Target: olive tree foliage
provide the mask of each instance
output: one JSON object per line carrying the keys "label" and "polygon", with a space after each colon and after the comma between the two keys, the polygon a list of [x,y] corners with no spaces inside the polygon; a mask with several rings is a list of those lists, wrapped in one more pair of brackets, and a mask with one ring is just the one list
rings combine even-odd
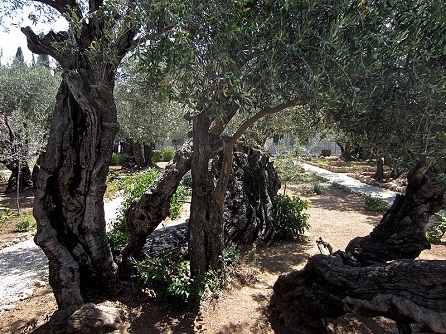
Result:
{"label": "olive tree foliage", "polygon": [[[183,116],[187,109],[184,105],[174,101],[169,101],[166,99],[158,99],[156,95],[153,91],[145,89],[139,82],[144,79],[144,74],[135,70],[135,66],[131,58],[126,61],[122,68],[122,72],[117,81],[115,97],[117,101],[118,118],[121,135],[134,141],[134,150],[147,151],[155,144],[162,145],[165,140],[170,139],[181,141],[186,138],[189,125]],[[142,159],[144,166],[153,162]],[[135,152],[136,163],[140,165],[139,161]]]}
{"label": "olive tree foliage", "polygon": [[[11,177],[16,179],[19,161],[22,169],[26,169],[36,161],[37,157],[44,148],[48,137],[50,121],[54,106],[54,98],[60,79],[58,75],[54,73],[40,57],[31,64],[26,64],[23,60],[23,55],[19,47],[17,57],[9,64],[0,65],[0,109],[1,123],[0,132],[0,161],[13,171]],[[19,187],[25,187],[30,185],[30,180],[23,179]],[[10,182],[8,189],[15,187],[15,182]],[[30,178],[29,170],[25,174]]]}
{"label": "olive tree foliage", "polygon": [[[336,46],[331,41],[337,29],[344,2],[328,1],[226,1],[172,1],[162,4],[165,9],[165,32],[138,54],[138,61],[147,77],[147,86],[173,99],[188,104],[194,112],[189,113],[193,124],[192,176],[193,180],[189,251],[191,259],[191,271],[193,275],[203,274],[208,268],[219,269],[223,242],[222,220],[224,196],[232,164],[233,146],[248,128],[264,117],[284,110],[291,107],[300,106],[299,112],[306,110],[305,106],[321,98],[319,91],[320,83],[327,74],[327,56]],[[153,228],[141,228],[143,224],[151,225],[144,210],[144,205],[137,205],[135,211],[135,233]],[[217,178],[210,173],[208,166],[216,150],[223,150],[222,168]],[[227,126],[233,121],[232,130]]]}
{"label": "olive tree foliage", "polygon": [[387,159],[390,164],[407,168],[418,161],[434,163],[437,167],[444,168],[445,155],[446,95],[446,51],[444,47],[446,40],[446,9],[442,1],[431,0],[423,1],[354,1],[344,17],[339,37],[350,42],[339,49],[336,58],[338,72],[326,87],[330,94],[331,114],[345,134],[360,144],[371,157]]}

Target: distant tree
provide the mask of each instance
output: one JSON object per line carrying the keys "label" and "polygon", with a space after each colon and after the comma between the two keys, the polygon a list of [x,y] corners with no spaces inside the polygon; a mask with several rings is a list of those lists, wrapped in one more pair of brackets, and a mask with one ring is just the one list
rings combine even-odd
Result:
{"label": "distant tree", "polygon": [[189,127],[188,123],[184,118],[187,107],[177,102],[164,99],[156,99],[154,92],[143,87],[139,82],[143,79],[144,74],[135,70],[130,60],[124,67],[125,71],[117,82],[116,91],[118,118],[121,133],[127,138],[133,140],[133,150],[136,162],[139,167],[145,167],[153,164],[152,157],[152,152],[154,144],[161,144],[168,139],[184,140],[187,136],[187,132]]}
{"label": "distant tree", "polygon": [[39,64],[31,65],[25,64],[19,56],[9,65],[0,65],[0,114],[1,120],[0,133],[0,162],[6,165],[12,172],[8,185],[7,192],[14,191],[20,170],[20,179],[19,186],[22,190],[32,185],[29,166],[36,161],[37,157],[43,150],[48,136],[50,120],[54,103],[54,97],[60,79],[44,66]]}

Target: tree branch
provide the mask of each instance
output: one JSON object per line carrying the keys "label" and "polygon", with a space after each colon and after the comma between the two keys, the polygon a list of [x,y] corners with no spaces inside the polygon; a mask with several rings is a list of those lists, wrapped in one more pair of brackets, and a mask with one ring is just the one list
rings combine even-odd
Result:
{"label": "tree branch", "polygon": [[62,15],[63,15],[67,14],[69,10],[70,10],[74,11],[79,18],[83,17],[82,11],[77,1],[75,0],[34,0],[32,1],[47,5],[53,8],[57,11]]}
{"label": "tree branch", "polygon": [[284,110],[285,109],[295,106],[302,101],[298,99],[295,99],[278,105],[274,107],[269,107],[262,110],[243,122],[228,142],[228,144],[234,145],[237,140],[244,134],[247,129],[260,119],[268,115],[274,114]]}

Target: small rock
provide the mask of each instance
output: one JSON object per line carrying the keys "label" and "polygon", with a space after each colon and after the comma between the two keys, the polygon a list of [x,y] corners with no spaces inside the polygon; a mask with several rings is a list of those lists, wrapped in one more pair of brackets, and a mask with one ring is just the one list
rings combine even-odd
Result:
{"label": "small rock", "polygon": [[33,289],[31,288],[27,288],[29,289],[24,289],[19,298],[21,300],[27,299],[27,298],[31,297],[33,293]]}
{"label": "small rock", "polygon": [[34,284],[35,287],[45,287],[46,285],[46,283],[45,282],[41,280],[37,280]]}
{"label": "small rock", "polygon": [[17,307],[17,305],[15,304],[7,304],[9,305],[5,305],[1,307],[0,312],[3,311],[8,311],[13,309]]}

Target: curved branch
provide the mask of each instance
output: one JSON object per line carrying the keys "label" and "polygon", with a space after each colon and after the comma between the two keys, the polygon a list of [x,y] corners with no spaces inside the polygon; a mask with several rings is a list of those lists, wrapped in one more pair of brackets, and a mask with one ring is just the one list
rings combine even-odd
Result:
{"label": "curved branch", "polygon": [[295,99],[278,105],[274,107],[269,107],[262,110],[254,115],[248,119],[243,123],[241,125],[231,138],[228,143],[234,145],[237,140],[242,136],[247,129],[260,119],[268,115],[274,114],[284,110],[291,107],[295,106],[302,101],[298,99]]}
{"label": "curved branch", "polygon": [[82,18],[82,12],[80,7],[77,1],[75,0],[34,0],[32,1],[40,3],[46,5],[47,5],[53,8],[61,14],[64,15],[68,13],[68,9],[74,11],[79,18]]}

